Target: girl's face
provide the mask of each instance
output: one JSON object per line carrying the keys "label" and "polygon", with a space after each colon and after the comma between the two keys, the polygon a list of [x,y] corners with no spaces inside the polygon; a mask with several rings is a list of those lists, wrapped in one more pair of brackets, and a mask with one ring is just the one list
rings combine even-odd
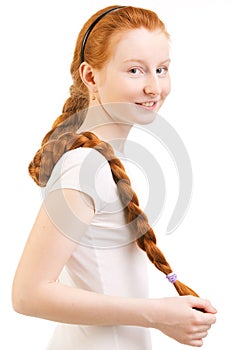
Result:
{"label": "girl's face", "polygon": [[116,121],[123,121],[131,123],[144,124],[152,122],[170,91],[170,79],[168,70],[170,61],[169,56],[169,41],[165,34],[158,30],[154,31],[149,31],[144,28],[140,28],[123,33],[112,40],[112,54],[109,60],[102,69],[96,72],[95,79],[97,90],[97,100],[111,117]]}

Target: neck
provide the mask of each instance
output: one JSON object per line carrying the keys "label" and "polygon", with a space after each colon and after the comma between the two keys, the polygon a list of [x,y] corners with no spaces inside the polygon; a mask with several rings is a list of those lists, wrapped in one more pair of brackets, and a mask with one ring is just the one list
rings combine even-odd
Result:
{"label": "neck", "polygon": [[114,148],[121,152],[123,152],[125,140],[126,140],[131,129],[133,125],[125,122],[120,121],[116,121],[104,107],[97,101],[91,101],[86,117],[83,123],[79,129],[78,128],[78,133],[86,131],[90,131],[94,133],[98,137],[102,140],[110,143],[113,142]]}

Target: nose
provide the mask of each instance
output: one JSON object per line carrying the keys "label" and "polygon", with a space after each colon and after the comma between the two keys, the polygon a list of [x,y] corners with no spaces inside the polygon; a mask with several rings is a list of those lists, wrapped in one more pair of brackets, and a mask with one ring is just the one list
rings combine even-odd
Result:
{"label": "nose", "polygon": [[151,96],[156,96],[160,94],[161,94],[161,88],[159,78],[156,74],[152,74],[147,78],[144,89],[144,93]]}

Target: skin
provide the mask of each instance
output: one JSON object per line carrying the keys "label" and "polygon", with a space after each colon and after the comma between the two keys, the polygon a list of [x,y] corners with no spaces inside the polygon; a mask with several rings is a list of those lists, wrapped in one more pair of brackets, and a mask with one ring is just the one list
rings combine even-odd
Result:
{"label": "skin", "polygon": [[[92,96],[95,96],[95,101],[91,103],[89,111],[83,125],[80,130],[91,130],[104,140],[110,140],[113,138],[119,138],[122,140],[127,137],[130,130],[134,123],[141,124],[141,125],[151,123],[155,118],[158,111],[164,102],[170,91],[170,86],[169,65],[170,61],[169,54],[169,43],[165,35],[159,31],[149,31],[143,28],[139,28],[116,36],[117,45],[113,46],[112,54],[109,61],[104,66],[101,70],[94,69],[85,62],[80,67],[80,73],[84,82],[88,88]],[[154,104],[150,107],[143,105],[146,101]]]}
{"label": "skin", "polygon": [[[43,203],[33,226],[15,274],[12,290],[12,300],[15,311],[23,314],[42,318],[64,323],[95,325],[134,325],[144,327],[156,328],[168,336],[183,344],[200,347],[211,326],[216,320],[216,310],[208,300],[190,296],[152,299],[144,299],[115,297],[89,292],[76,288],[69,287],[57,282],[61,271],[75,249],[77,245],[60,232],[49,216],[46,207],[54,198],[54,193],[50,193]],[[168,72],[169,58],[169,45],[166,36],[159,31],[149,32],[142,27],[115,38],[115,46],[109,61],[100,71],[96,70],[84,61],[80,68],[80,73],[84,82],[89,89],[91,98],[94,94],[96,99],[92,101],[91,106],[81,130],[94,130],[98,136],[107,141],[112,138],[119,137],[124,140],[134,123],[145,124],[153,121],[157,112],[170,92],[170,80]],[[88,226],[94,215],[94,209],[92,201],[88,196],[71,189],[54,191],[64,196],[72,211],[83,222]],[[151,107],[143,106],[137,103],[158,101]],[[85,231],[85,225],[80,225],[80,234]],[[195,308],[205,309],[205,313],[192,309]],[[121,112],[124,105],[124,113]]]}

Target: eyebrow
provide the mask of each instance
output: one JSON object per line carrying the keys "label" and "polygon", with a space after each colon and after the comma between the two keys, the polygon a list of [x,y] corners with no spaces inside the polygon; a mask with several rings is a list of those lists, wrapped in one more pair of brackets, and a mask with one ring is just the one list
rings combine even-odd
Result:
{"label": "eyebrow", "polygon": [[[134,59],[128,59],[123,62],[123,63],[134,62],[138,62],[144,64],[145,62],[143,60],[139,59],[132,58]],[[170,63],[171,61],[171,59],[169,58],[159,63],[160,64]]]}

